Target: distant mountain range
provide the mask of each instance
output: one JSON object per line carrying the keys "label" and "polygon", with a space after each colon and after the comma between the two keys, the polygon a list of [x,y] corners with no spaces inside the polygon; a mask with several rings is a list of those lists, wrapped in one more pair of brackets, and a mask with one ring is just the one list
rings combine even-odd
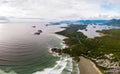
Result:
{"label": "distant mountain range", "polygon": [[107,23],[109,21],[107,20],[73,20],[75,21],[71,20],[67,20],[63,21],[53,22],[49,22],[54,25],[65,24],[84,24],[97,23]]}
{"label": "distant mountain range", "polygon": [[120,26],[120,19],[113,19],[111,20],[110,20],[105,24],[109,25]]}
{"label": "distant mountain range", "polygon": [[78,20],[74,22],[78,23],[82,23],[86,24],[95,23],[105,23],[109,20]]}
{"label": "distant mountain range", "polygon": [[87,24],[96,23],[103,24],[116,26],[120,26],[120,19],[113,19],[109,20],[78,20],[72,21],[74,20],[68,20],[55,22],[51,22],[49,23],[53,25],[66,24],[84,24],[82,25]]}

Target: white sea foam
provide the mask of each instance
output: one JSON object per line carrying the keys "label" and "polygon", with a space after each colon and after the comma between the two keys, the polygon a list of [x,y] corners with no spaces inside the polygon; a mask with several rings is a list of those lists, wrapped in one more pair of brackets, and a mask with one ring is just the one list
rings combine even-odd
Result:
{"label": "white sea foam", "polygon": [[61,44],[63,49],[68,47],[65,43],[64,45],[64,40]]}
{"label": "white sea foam", "polygon": [[79,74],[79,71],[78,66],[76,62],[73,63],[73,61],[71,57],[66,56],[62,56],[60,60],[56,62],[58,63],[52,68],[49,68],[45,69],[42,71],[38,71],[32,74],[67,74],[65,73],[69,74],[74,73],[75,74]]}
{"label": "white sea foam", "polygon": [[65,67],[67,63],[67,58],[65,57],[63,58],[62,56],[61,58],[58,62],[57,60],[57,64],[52,68],[48,68],[43,70],[44,71],[39,71],[32,74],[60,74]]}
{"label": "white sea foam", "polygon": [[71,73],[76,74],[80,74],[79,68],[78,65],[79,64],[74,61],[73,62],[73,72]]}
{"label": "white sea foam", "polygon": [[8,72],[8,73],[2,70],[0,70],[0,74],[18,74],[16,72],[12,71]]}

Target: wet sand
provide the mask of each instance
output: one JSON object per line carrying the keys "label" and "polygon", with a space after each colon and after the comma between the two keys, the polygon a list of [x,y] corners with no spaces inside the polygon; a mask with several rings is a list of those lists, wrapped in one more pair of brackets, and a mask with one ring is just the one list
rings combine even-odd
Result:
{"label": "wet sand", "polygon": [[90,61],[90,60],[85,58],[81,56],[80,58],[80,62],[78,64],[80,70],[80,74],[102,74],[92,61]]}

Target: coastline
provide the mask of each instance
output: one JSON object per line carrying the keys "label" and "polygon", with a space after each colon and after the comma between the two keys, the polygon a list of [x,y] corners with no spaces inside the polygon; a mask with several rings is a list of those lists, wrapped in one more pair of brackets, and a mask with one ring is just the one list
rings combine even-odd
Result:
{"label": "coastline", "polygon": [[80,69],[80,74],[103,74],[101,72],[92,61],[82,56],[80,56],[80,61],[78,63],[79,71]]}
{"label": "coastline", "polygon": [[[94,62],[91,61],[92,61],[82,56],[81,57],[85,59],[82,59],[80,58],[80,61],[77,64],[78,64],[79,72],[80,72],[80,74],[102,74],[102,72],[99,69],[99,68],[96,67],[96,65],[94,64]],[[54,34],[57,37],[63,41],[64,41],[64,39],[65,39],[69,37],[63,36],[64,35]],[[83,65],[84,65],[84,68],[81,65],[80,63],[82,62]],[[80,70],[85,69],[83,71],[85,71],[82,73],[82,71]],[[88,65],[91,68],[87,69],[88,68]],[[67,46],[66,44],[63,45]],[[86,61],[86,62],[83,62],[83,61]],[[86,64],[87,66],[85,66]],[[81,67],[83,68],[81,69]],[[85,72],[85,73],[84,73]]]}
{"label": "coastline", "polygon": [[[34,72],[33,74],[61,74],[67,64],[67,63],[66,59],[67,60],[70,58],[59,56],[58,55],[58,54],[52,52],[50,47],[49,49],[49,53],[50,53],[54,56],[56,56],[60,58],[60,59],[56,61],[56,63],[53,67],[47,68],[41,71]],[[62,41],[60,44],[62,44],[62,48],[68,47],[67,46],[67,45],[63,43],[64,41],[64,39],[69,38],[62,35],[56,34],[55,32],[51,32],[50,35],[52,35],[56,37]],[[61,68],[58,67],[62,66],[61,67]],[[58,30],[57,32],[59,32]],[[61,31],[61,30],[60,29],[60,31]]]}
{"label": "coastline", "polygon": [[54,33],[52,34],[61,40],[64,41],[64,39],[67,39],[68,37],[61,35]]}
{"label": "coastline", "polygon": [[[60,58],[64,58],[67,57],[66,59],[63,60],[66,60],[67,59],[67,62],[71,63],[71,65],[67,67],[68,63],[66,64],[66,67],[64,67],[65,69],[62,70],[66,70],[66,71],[61,72],[61,74],[64,73],[66,74],[66,73],[70,73],[70,74],[73,73],[73,74],[75,73],[75,74],[81,74],[79,69],[79,64],[73,60],[72,57],[69,56],[69,55],[67,56],[67,55]],[[60,40],[62,40],[62,43],[61,43],[63,47],[62,47],[63,50],[64,48],[68,47],[67,44],[64,43],[65,42],[64,39],[70,38],[63,35],[57,34],[56,32],[54,33],[52,35],[56,36],[57,38],[59,38]],[[75,62],[73,63],[73,62]],[[77,67],[75,68],[75,67]],[[69,56],[69,57],[68,56]],[[76,65],[76,66],[75,66]],[[68,71],[67,71],[68,70]]]}
{"label": "coastline", "polygon": [[93,63],[90,59],[91,64],[93,64],[93,66],[97,71],[99,74],[103,74],[99,69],[94,63],[94,61]]}
{"label": "coastline", "polygon": [[[80,57],[80,61],[76,64],[78,64],[79,74],[101,74],[103,73],[98,69],[94,63],[94,61],[93,63],[90,59],[84,58],[86,57],[80,56],[85,59],[81,59]],[[64,38],[65,39],[70,37],[66,37],[66,36],[54,33],[53,34],[53,35],[60,39],[64,42]],[[66,47],[68,45],[64,44],[62,45]],[[100,36],[104,36],[102,35],[100,34]],[[89,65],[90,68],[88,68]],[[82,61],[82,66],[81,64]],[[83,71],[83,73],[81,72]],[[84,61],[86,62],[83,62]],[[85,66],[86,65],[88,66]],[[83,68],[83,66],[84,66],[84,67]],[[83,70],[83,69],[84,69],[85,70]],[[85,72],[86,73],[84,73],[84,72]]]}

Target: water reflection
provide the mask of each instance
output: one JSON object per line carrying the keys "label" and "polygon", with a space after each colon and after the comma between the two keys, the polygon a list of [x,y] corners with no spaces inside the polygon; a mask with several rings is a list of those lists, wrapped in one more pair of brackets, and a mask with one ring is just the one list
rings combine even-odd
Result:
{"label": "water reflection", "polygon": [[89,24],[86,28],[87,29],[81,30],[79,28],[78,32],[81,32],[89,38],[100,37],[101,36],[100,33],[96,32],[98,30],[111,29],[116,28],[120,28],[118,27],[105,25],[101,25],[97,24],[98,25],[93,24]]}

